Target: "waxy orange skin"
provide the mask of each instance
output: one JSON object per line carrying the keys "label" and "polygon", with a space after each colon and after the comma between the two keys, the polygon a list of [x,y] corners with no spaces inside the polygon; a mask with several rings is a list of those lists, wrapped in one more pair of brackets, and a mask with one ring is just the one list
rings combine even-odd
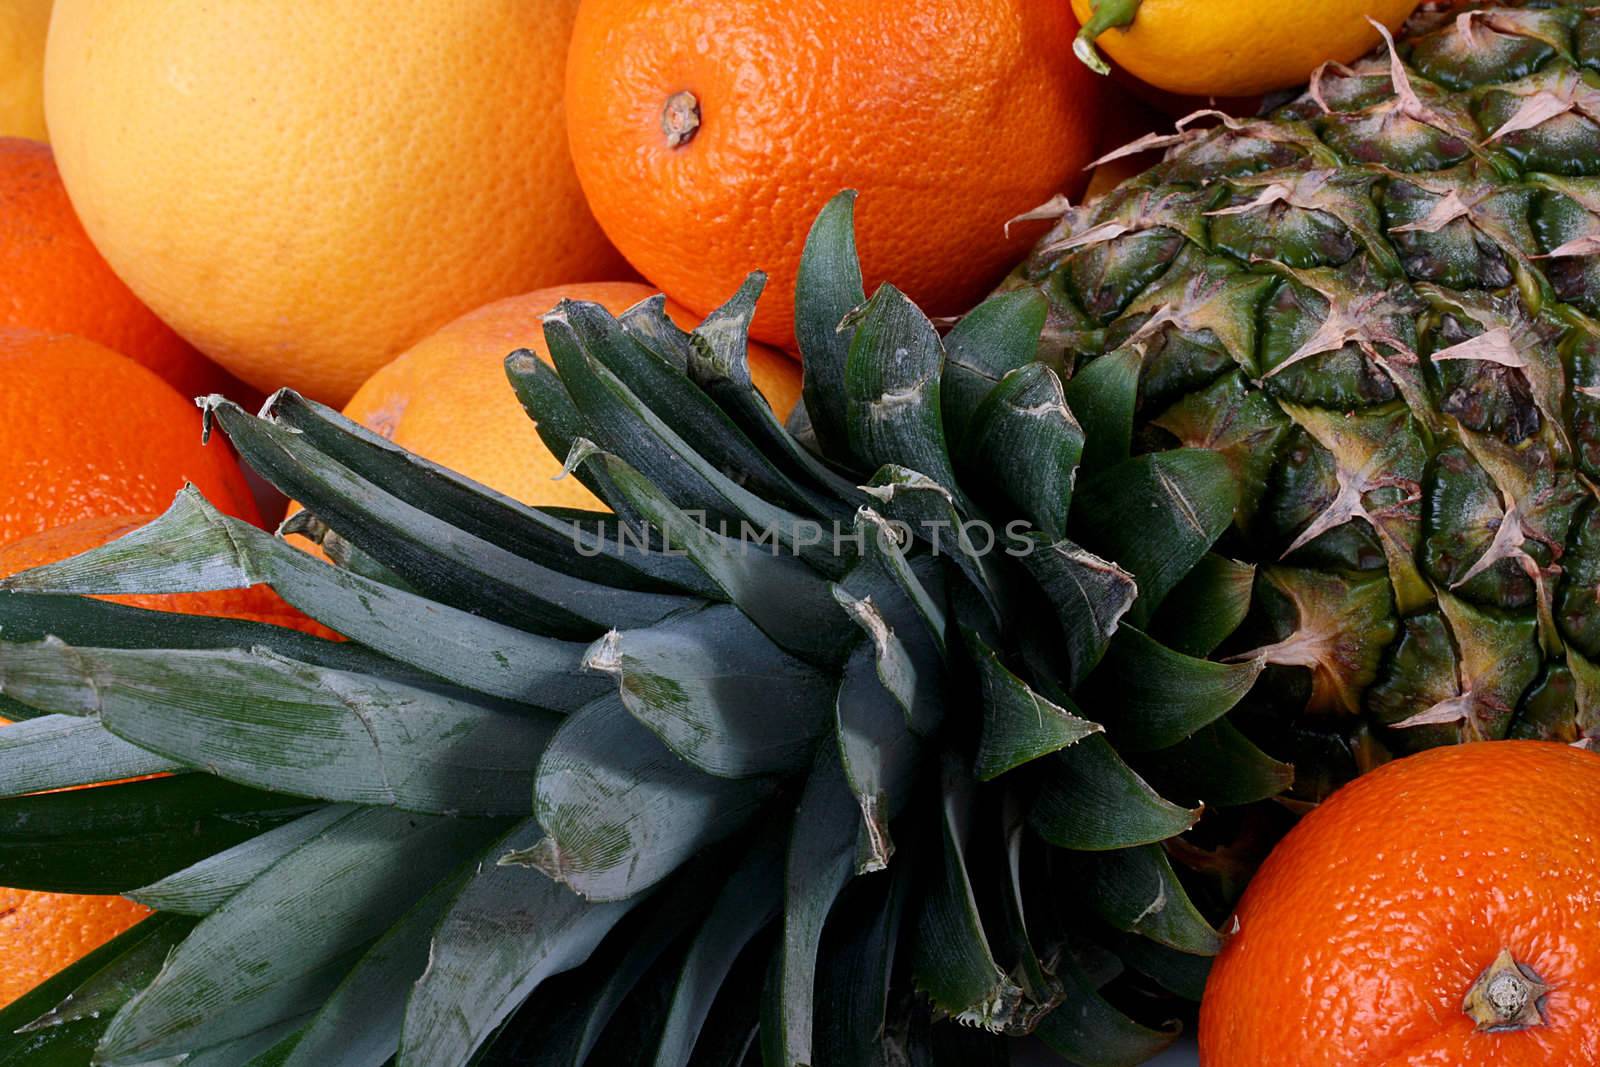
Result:
{"label": "waxy orange skin", "polygon": [[[770,281],[751,330],[755,339],[793,351],[793,292],[801,251],[816,213],[843,188],[857,189],[856,236],[868,292],[890,280],[933,316],[963,313],[987,295],[1044,230],[1039,223],[1006,229],[1007,220],[1083,183],[1082,169],[1094,158],[1103,83],[1073,58],[1071,44],[1078,27],[1068,5],[1057,0],[831,0],[825,3],[775,3],[770,0],[585,0],[576,20],[567,70],[568,135],[584,194],[606,233],[641,274],[695,314],[703,315],[729,298],[750,270],[766,270]],[[674,147],[662,130],[667,101],[685,91],[697,98],[701,118],[692,138]]]}
{"label": "waxy orange skin", "polygon": [[[1202,1067],[1538,1067],[1600,1063],[1600,755],[1553,742],[1509,741],[1438,748],[1387,765],[1344,788],[1303,820],[1273,852],[1241,900],[1207,988],[1199,1019]],[[1511,1032],[1482,1033],[1462,1010],[1462,998],[1504,947],[1551,989],[1542,1005],[1545,1024]]]}

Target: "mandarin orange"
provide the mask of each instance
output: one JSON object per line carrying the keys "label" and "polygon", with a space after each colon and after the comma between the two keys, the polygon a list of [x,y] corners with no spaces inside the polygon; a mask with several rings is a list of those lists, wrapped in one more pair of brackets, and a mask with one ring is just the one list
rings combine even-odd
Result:
{"label": "mandarin orange", "polygon": [[829,3],[771,3],[764,0],[585,0],[578,17],[567,69],[568,133],[582,186],[600,224],[636,269],[675,300],[700,315],[712,310],[755,268],[772,278],[752,331],[757,339],[793,350],[793,288],[802,245],[819,208],[844,187],[859,189],[857,237],[868,286],[890,279],[936,316],[965,312],[1024,254],[1041,229],[1026,224],[1006,231],[1006,221],[1081,183],[1081,171],[1095,153],[1100,83],[1070,55],[1076,23],[1067,4],[1034,0],[835,0]]}
{"label": "mandarin orange", "polygon": [[1506,741],[1442,747],[1390,763],[1346,786],[1302,820],[1263,864],[1240,902],[1206,989],[1200,1020],[1201,1061],[1205,1067],[1530,1067],[1600,1064],[1600,839],[1600,755],[1554,742]]}
{"label": "mandarin orange", "polygon": [[96,343],[78,337],[24,329],[0,328],[0,543],[87,518],[163,511],[186,482],[191,482],[223,511],[251,522],[260,521],[255,502],[234,455],[225,448],[201,445],[201,416],[196,406],[147,368]]}

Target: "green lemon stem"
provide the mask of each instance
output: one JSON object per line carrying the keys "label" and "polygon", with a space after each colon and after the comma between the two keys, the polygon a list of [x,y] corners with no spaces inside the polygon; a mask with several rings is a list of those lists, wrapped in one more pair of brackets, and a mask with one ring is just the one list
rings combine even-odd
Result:
{"label": "green lemon stem", "polygon": [[1109,75],[1110,67],[1094,46],[1095,39],[1108,29],[1125,27],[1131,25],[1142,0],[1095,0],[1091,17],[1081,28],[1074,41],[1073,50],[1078,59],[1091,69],[1102,75]]}

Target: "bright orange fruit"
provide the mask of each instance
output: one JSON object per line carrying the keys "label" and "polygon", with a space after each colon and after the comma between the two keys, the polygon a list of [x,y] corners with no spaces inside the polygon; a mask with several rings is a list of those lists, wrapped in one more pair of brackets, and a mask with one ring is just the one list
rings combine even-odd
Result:
{"label": "bright orange fruit", "polygon": [[223,511],[251,522],[259,522],[256,504],[233,454],[226,448],[200,443],[201,416],[195,405],[145,367],[98,344],[79,337],[0,327],[0,544],[84,518],[162,512],[187,481],[192,483]]}
{"label": "bright orange fruit", "polygon": [[73,210],[48,145],[18,138],[0,138],[0,327],[22,327],[86,337],[149,367],[188,398],[218,391],[247,404],[254,393],[188,344],[143,304],[113,272],[93,246]]}
{"label": "bright orange fruit", "polygon": [[702,315],[724,300],[752,269],[766,270],[772,281],[752,332],[757,339],[793,350],[793,286],[803,243],[817,211],[842,188],[858,189],[857,236],[868,286],[892,280],[936,316],[967,311],[1026,252],[1040,229],[1021,225],[1006,235],[1006,221],[1080,182],[1082,168],[1094,157],[1100,84],[1070,53],[1077,25],[1067,3],[1038,0],[832,0],[826,3],[774,3],[769,0],[585,0],[578,17],[567,68],[568,132],[583,189],[604,230],[638,270],[675,300]]}
{"label": "bright orange fruit", "polygon": [[1201,1063],[1206,1067],[1570,1067],[1600,1063],[1600,762],[1600,755],[1552,742],[1510,741],[1438,748],[1386,765],[1345,787],[1301,821],[1263,864],[1241,901],[1206,989],[1200,1020]]}

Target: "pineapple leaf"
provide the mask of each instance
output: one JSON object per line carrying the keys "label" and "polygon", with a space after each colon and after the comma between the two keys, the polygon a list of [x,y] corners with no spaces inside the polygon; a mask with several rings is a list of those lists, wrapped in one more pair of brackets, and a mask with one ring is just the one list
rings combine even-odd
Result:
{"label": "pineapple leaf", "polygon": [[1179,996],[1196,1003],[1201,1001],[1206,980],[1213,962],[1212,957],[1180,952],[1139,935],[1118,935],[1114,941],[1116,953],[1131,967],[1155,981],[1163,988]]}
{"label": "pineapple leaf", "polygon": [[1106,695],[1104,721],[1121,748],[1127,751],[1148,751],[1176,744],[1227,713],[1250,691],[1265,665],[1260,656],[1236,663],[1220,663],[1183,655],[1164,646],[1135,628],[1125,627],[1114,637],[1096,678]]}
{"label": "pineapple leaf", "polygon": [[249,785],[324,800],[395,806],[415,811],[494,815],[526,812],[530,770],[555,730],[555,717],[528,708],[514,710],[470,702],[436,691],[286,660],[268,651],[148,651],[75,648],[49,640],[35,645],[0,645],[0,680],[21,699],[49,710],[98,713],[105,726],[123,739],[177,761]]}
{"label": "pineapple leaf", "polygon": [[[618,337],[637,350],[638,346],[618,330],[614,320],[596,305],[565,301],[544,318],[546,337],[557,369],[588,424],[589,435],[638,471],[677,506],[706,514],[710,519],[734,521],[774,535],[784,547],[825,567],[832,558],[815,550],[817,542],[808,536],[816,523],[763,498],[724,474],[719,464],[725,449],[711,449],[713,456],[702,455],[668,420],[647,404],[605,363],[607,352]],[[742,436],[722,412],[680,375],[673,380],[693,392],[730,434]],[[714,441],[714,428],[701,425],[701,414],[690,414],[684,421],[695,442]],[[745,471],[737,457],[728,457],[727,469]]]}
{"label": "pineapple leaf", "polygon": [[336,1062],[341,1067],[384,1067],[399,1049],[407,996],[420,975],[426,970],[434,931],[483,858],[473,855],[454,875],[440,880],[364,953],[311,1019],[292,1049],[283,1058],[283,1067],[318,1067]]}
{"label": "pineapple leaf", "polygon": [[941,384],[941,405],[945,431],[954,450],[961,451],[971,421],[980,404],[1006,374],[1032,363],[1038,357],[1039,342],[1049,311],[1049,303],[1037,288],[1027,287],[990,297],[963,317],[943,340],[948,363]]}
{"label": "pineapple leaf", "polygon": [[[813,513],[837,518],[863,499],[858,489],[805,449],[787,431],[753,383],[749,367],[748,330],[766,276],[753,273],[727,303],[712,312],[690,336],[686,371],[695,384],[716,402],[766,455],[786,467]],[[827,491],[822,494],[807,486]]]}
{"label": "pineapple leaf", "polygon": [[[842,585],[834,585],[833,592],[836,600],[867,640],[866,653],[871,656],[878,682],[899,708],[906,724],[923,734],[931,734],[937,726],[936,718],[929,728],[921,728],[924,724],[914,722],[912,716],[928,710],[918,706],[917,693],[920,671],[909,650],[872,593],[858,597]],[[899,599],[899,590],[891,586],[882,594],[884,600]],[[863,650],[859,647],[852,654],[852,661],[860,656]],[[926,662],[937,664],[937,660],[929,658]]]}
{"label": "pineapple leaf", "polygon": [[1204,557],[1216,540],[1231,523],[1239,492],[1225,459],[1205,449],[1182,449],[1140,456],[1109,469],[1089,481],[1078,494],[1072,514],[1076,525],[1085,532],[1086,546],[1127,568],[1138,584],[1139,597],[1130,612],[1130,621],[1142,626],[1184,576]]}
{"label": "pineapple leaf", "polygon": [[1208,656],[1242,624],[1250,606],[1256,569],[1253,565],[1235,561],[1214,553],[1207,553],[1174,589],[1152,621],[1150,634],[1175,650],[1193,656]]}
{"label": "pineapple leaf", "polygon": [[310,812],[316,805],[303,799],[265,793],[199,773],[0,801],[0,868],[9,887],[66,893],[116,894],[160,879],[253,836]]}
{"label": "pineapple leaf", "polygon": [[992,489],[1053,542],[1065,537],[1075,475],[1084,445],[1084,433],[1067,408],[1059,377],[1043,363],[1032,363],[1007,373],[975,410],[962,454],[969,467],[982,472]]}
{"label": "pineapple leaf", "polygon": [[1058,973],[1066,985],[1066,998],[1060,1006],[1042,1019],[1034,1033],[1052,1050],[1081,1067],[1136,1067],[1171,1045],[1179,1033],[1179,1025],[1174,1022],[1159,1030],[1151,1029],[1133,1021],[1105,1000],[1068,952],[1063,956]]}
{"label": "pineapple leaf", "polygon": [[1039,695],[1001,663],[997,654],[971,629],[963,627],[963,637],[974,662],[982,695],[983,715],[982,733],[973,769],[979,781],[990,781],[1006,772],[1077,743],[1090,735],[1102,732],[1104,728]]}
{"label": "pineapple leaf", "polygon": [[1294,767],[1271,758],[1225,718],[1221,718],[1174,746],[1145,754],[1140,761],[1154,780],[1168,793],[1196,798],[1210,804],[1241,805],[1278,796],[1294,783]]}
{"label": "pineapple leaf", "polygon": [[642,896],[615,903],[591,904],[537,871],[495,863],[495,856],[532,850],[543,833],[536,820],[523,821],[489,847],[435,930],[427,967],[411,992],[405,1013],[398,1067],[465,1067],[477,1047],[547,978],[579,966]]}
{"label": "pineapple leaf", "polygon": [[117,1013],[101,1042],[97,1062],[117,1067],[243,1038],[302,1015],[326,1000],[363,945],[388,929],[424,891],[504,830],[504,821],[419,816],[389,809],[366,808],[355,810],[279,861],[199,924],[167,961],[158,976]]}
{"label": "pineapple leaf", "polygon": [[652,1067],[687,1067],[718,994],[723,989],[739,957],[757,934],[779,914],[783,887],[784,840],[778,834],[757,834],[741,862],[733,869],[689,945],[673,989]]}
{"label": "pineapple leaf", "polygon": [[618,322],[629,335],[665,362],[681,372],[687,371],[691,354],[691,335],[680,328],[666,312],[667,299],[664,294],[658,293],[642,300],[618,316]]}
{"label": "pineapple leaf", "polygon": [[[666,1014],[666,998],[683,936],[705,916],[707,900],[715,879],[727,873],[721,863],[713,860],[686,868],[618,923],[614,931],[580,967],[554,978],[539,998],[512,1017],[490,1045],[482,1061],[485,1067],[523,1065],[534,1059],[543,1067],[581,1067],[585,1062],[641,1064],[655,1050],[654,1029]],[[630,1046],[625,1056],[605,1047],[620,1042]],[[625,1036],[613,1032],[618,1027],[627,1029]]]}
{"label": "pineapple leaf", "polygon": [[[260,1029],[253,1033],[191,1053],[181,1058],[173,1067],[234,1067],[240,1064],[256,1065],[259,1058],[280,1047],[284,1041],[297,1039],[309,1015],[303,1014]],[[157,1067],[165,1067],[173,1061],[158,1061]],[[152,1067],[149,1063],[138,1067]]]}
{"label": "pineapple leaf", "polygon": [[567,463],[600,466],[644,517],[658,530],[673,549],[686,553],[746,615],[780,647],[810,662],[831,666],[843,659],[846,630],[841,609],[834,603],[825,577],[773,544],[771,552],[762,551],[760,545],[712,531],[687,512],[679,509],[646,477],[619,458],[580,439]]}
{"label": "pineapple leaf", "polygon": [[304,504],[327,525],[421,591],[444,602],[469,607],[502,621],[558,636],[586,637],[611,625],[645,625],[690,602],[681,597],[621,590],[561,573],[463,531],[407,503],[317,451],[301,434],[256,418],[229,402],[210,404],[206,414],[221,425],[238,452],[281,491]]}
{"label": "pineapple leaf", "polygon": [[76,646],[110,648],[216,649],[266,646],[295,659],[332,668],[417,681],[426,677],[353,641],[340,642],[321,639],[299,631],[261,622],[150,610],[71,595],[7,591],[11,586],[52,588],[115,582],[116,567],[83,567],[67,561],[23,572],[0,580],[0,632],[8,642],[37,642],[50,635]]}
{"label": "pineapple leaf", "polygon": [[1060,625],[1067,668],[1065,683],[1074,688],[1100,663],[1111,640],[1141,592],[1131,574],[1118,565],[1085,550],[1065,539],[1049,545],[1033,538],[1021,562],[1042,591]]}
{"label": "pineapple leaf", "polygon": [[833,197],[818,215],[808,235],[797,273],[794,315],[795,336],[804,363],[803,406],[824,457],[843,463],[851,458],[845,406],[846,367],[854,330],[845,324],[848,314],[867,301],[855,241],[854,220],[855,190],[846,190]]}
{"label": "pineapple leaf", "polygon": [[13,797],[25,794],[182,770],[184,765],[163,758],[120,739],[105,728],[97,718],[68,715],[46,715],[9,726],[0,733],[0,797]]}
{"label": "pineapple leaf", "polygon": [[[568,455],[575,442],[591,432],[559,374],[533,351],[521,349],[510,354],[505,361],[506,374],[522,406],[534,423],[537,433],[552,455],[559,457]],[[557,477],[574,476],[611,510],[624,518],[634,517],[626,501],[601,471],[593,469],[569,469]]]}
{"label": "pineapple leaf", "polygon": [[864,489],[875,501],[875,507],[887,518],[904,526],[916,537],[933,547],[934,554],[950,558],[983,599],[996,620],[1004,618],[997,590],[1000,584],[985,553],[979,552],[976,545],[968,535],[964,520],[951,493],[933,479],[913,469],[889,463],[878,469]]}
{"label": "pineapple leaf", "polygon": [[714,604],[698,611],[684,613],[645,630],[613,631],[593,644],[584,658],[584,667],[611,675],[619,682],[620,698],[630,713],[681,757],[707,773],[725,778],[794,771],[808,763],[812,745],[823,729],[832,685],[825,674],[780,650],[735,607]]}
{"label": "pineapple leaf", "polygon": [[1140,355],[1131,349],[1123,349],[1092,361],[1076,372],[1063,388],[1067,404],[1085,432],[1082,466],[1087,473],[1096,474],[1113,468],[1128,460],[1130,456],[1141,363]]}
{"label": "pineapple leaf", "polygon": [[706,775],[682,759],[627,712],[618,696],[608,694],[570,717],[560,727],[540,760],[534,790],[534,812],[548,835],[534,851],[510,853],[501,862],[535,867],[590,900],[609,901],[630,898],[664,879],[701,849],[746,826],[773,792],[777,781],[767,777],[723,778]]}
{"label": "pineapple leaf", "polygon": [[[842,771],[861,812],[864,841],[857,867],[858,874],[887,868],[894,849],[888,826],[905,805],[920,765],[922,741],[909,727],[904,707],[892,694],[882,679],[883,665],[871,641],[862,641],[844,668],[835,699],[836,729]],[[854,601],[863,612],[872,612],[879,626],[887,628],[869,601]]]}
{"label": "pineapple leaf", "polygon": [[[714,470],[740,472],[740,485],[789,507],[811,511],[813,503],[835,512],[840,506],[798,486],[760,449],[756,447],[726,412],[680,368],[661,359],[627,333],[602,307],[594,303],[565,301],[547,319],[546,329],[554,360],[581,412],[612,448],[660,482],[675,499],[718,510],[718,496],[727,494],[721,486],[695,485],[688,476],[669,472],[675,468],[665,452],[653,448],[649,431],[665,432],[669,443],[686,454],[691,450]],[[570,341],[614,379],[574,361],[564,342]],[[729,502],[735,511],[747,510],[752,502],[745,496]],[[595,378],[617,396],[607,396],[595,390]],[[636,402],[648,396],[648,408]],[[637,420],[639,427],[623,431]],[[692,347],[690,365],[696,365]]]}
{"label": "pineapple leaf", "polygon": [[1179,951],[1206,956],[1216,955],[1222,945],[1219,935],[1197,911],[1175,873],[1164,851],[1156,844],[1082,855],[1087,894],[1094,909],[1111,925],[1126,932],[1137,933]]}
{"label": "pineapple leaf", "polygon": [[698,577],[693,570],[664,557],[625,554],[612,542],[591,535],[545,510],[527,506],[404,449],[337,412],[289,390],[280,390],[267,401],[265,418],[302,434],[313,447],[367,480],[381,486],[401,500],[504,549],[575,576],[618,587],[657,592],[681,591],[698,592],[698,588],[679,586],[680,579]]}
{"label": "pineapple leaf", "polygon": [[1025,994],[997,963],[987,937],[974,893],[966,856],[976,798],[976,784],[965,767],[948,754],[944,759],[940,847],[933,851],[935,869],[926,872],[928,887],[922,899],[911,963],[916,987],[930,997],[936,1009],[955,1017],[961,1023],[999,1033],[1019,1022]]}
{"label": "pineapple leaf", "polygon": [[779,944],[771,959],[761,1011],[761,1054],[763,1062],[774,1067],[804,1067],[815,1062],[813,1054],[817,963],[823,929],[833,905],[855,870],[861,813],[850,792],[835,747],[824,745],[820,749],[795,811],[785,866],[783,923]]}
{"label": "pineapple leaf", "polygon": [[1086,851],[1102,851],[1161,841],[1187,830],[1197,821],[1201,812],[1182,808],[1163,799],[1119,757],[1116,750],[1103,735],[1093,735],[1060,752],[1047,763],[1039,793],[1028,816],[1031,825],[1045,840],[1064,848]]}
{"label": "pineapple leaf", "polygon": [[155,910],[200,917],[210,914],[280,859],[350,814],[355,809],[349,805],[338,804],[326,806],[214,855],[145,887],[123,894]]}
{"label": "pineapple leaf", "polygon": [[0,1067],[86,1067],[113,1013],[153,978],[173,946],[181,942],[195,924],[191,919],[157,914],[146,919],[32,989],[0,1011]]}
{"label": "pineapple leaf", "polygon": [[[223,515],[191,489],[184,489],[163,516],[111,543],[65,560],[0,580],[0,588],[57,593],[144,594],[239,588],[266,581],[287,600],[334,630],[438,677],[495,696],[571,711],[605,690],[603,680],[584,677],[578,670],[585,646],[528,633],[326,565],[247,524]],[[294,659],[415,682],[426,679],[348,643],[323,641],[282,628],[215,621],[216,637],[195,642],[194,647],[270,647]],[[155,626],[169,624],[169,618],[117,609],[107,613],[83,601],[51,613],[12,637],[21,641],[40,629],[69,641],[78,633],[99,638],[101,630],[63,630],[57,617],[68,608],[92,621],[96,613]],[[123,639],[95,647],[189,648],[188,643]],[[0,596],[0,620],[6,620],[15,597]],[[187,628],[206,632],[207,627],[198,621]],[[262,640],[229,640],[255,635]]]}
{"label": "pineapple leaf", "polygon": [[1029,928],[1025,891],[1028,884],[1024,877],[1024,845],[1037,841],[1028,831],[1026,807],[1018,790],[1010,789],[1002,796],[998,814],[1002,831],[1004,881],[998,894],[1004,927],[1002,937],[1005,955],[1016,962],[1012,972],[1035,1013],[1047,1012],[1053,1008],[1062,994],[1061,986],[1040,956]]}
{"label": "pineapple leaf", "polygon": [[844,382],[845,411],[851,450],[869,468],[895,463],[921,472],[959,498],[959,488],[945,440],[939,405],[939,379],[944,363],[944,349],[934,326],[914,303],[892,285],[884,284],[853,317],[855,329],[845,369]]}
{"label": "pineapple leaf", "polygon": [[886,1018],[897,941],[902,932],[907,901],[912,891],[912,879],[904,865],[892,869],[887,877],[858,882],[853,893],[844,898],[830,921],[819,958],[815,1063],[882,1067],[887,1063]]}
{"label": "pineapple leaf", "polygon": [[[886,619],[908,650],[915,649],[912,662],[933,662],[945,655],[948,623],[945,609],[936,593],[942,593],[943,571],[931,557],[918,557],[916,569],[908,558],[898,532],[884,517],[869,507],[862,507],[855,516],[853,536],[859,539],[859,558],[841,584],[858,595],[875,597]],[[941,705],[942,679],[938,671],[918,672],[913,700]],[[938,726],[938,716],[908,711],[918,732],[930,733]]]}

